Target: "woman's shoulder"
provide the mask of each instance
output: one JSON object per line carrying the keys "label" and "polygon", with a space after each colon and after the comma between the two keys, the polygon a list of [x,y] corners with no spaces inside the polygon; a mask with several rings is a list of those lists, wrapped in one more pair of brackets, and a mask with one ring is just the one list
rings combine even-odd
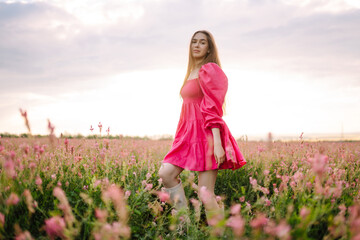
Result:
{"label": "woman's shoulder", "polygon": [[202,77],[209,76],[216,76],[221,78],[225,78],[226,80],[226,76],[225,74],[219,65],[213,62],[210,62],[203,65],[202,66],[199,71],[199,77],[204,76]]}
{"label": "woman's shoulder", "polygon": [[222,71],[222,70],[219,65],[213,62],[209,62],[203,65],[202,66],[200,69],[201,72],[201,70],[206,71]]}

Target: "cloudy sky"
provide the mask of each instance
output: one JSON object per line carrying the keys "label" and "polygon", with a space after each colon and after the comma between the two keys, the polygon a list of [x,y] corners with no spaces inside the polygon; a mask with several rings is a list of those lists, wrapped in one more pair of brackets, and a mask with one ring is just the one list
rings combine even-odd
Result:
{"label": "cloudy sky", "polygon": [[205,29],[211,31],[218,45],[222,67],[229,80],[229,88],[227,96],[227,113],[224,118],[234,136],[250,135],[265,135],[271,131],[275,136],[320,133],[334,134],[360,132],[360,0],[350,0],[180,0],[37,0],[9,1],[0,0],[0,132],[21,133],[27,132],[18,108],[27,109],[32,132],[38,134],[47,134],[47,118],[53,122],[56,133],[90,134],[90,124],[98,131],[97,125],[100,121],[105,128],[109,127],[112,134],[147,136],[167,134],[174,135],[179,118],[182,102],[179,93],[186,70],[190,37],[196,30]]}

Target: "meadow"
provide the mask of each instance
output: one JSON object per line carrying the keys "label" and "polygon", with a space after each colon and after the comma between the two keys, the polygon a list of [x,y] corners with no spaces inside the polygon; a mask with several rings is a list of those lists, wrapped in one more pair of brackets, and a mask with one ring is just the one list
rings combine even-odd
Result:
{"label": "meadow", "polygon": [[0,239],[360,239],[359,169],[360,157],[360,142],[307,142],[302,140],[287,142],[275,141],[261,142],[238,140],[238,144],[248,163],[242,168],[235,171],[222,169],[218,174],[215,190],[219,204],[225,207],[225,218],[207,224],[203,206],[197,193],[197,172],[183,171],[180,176],[189,202],[191,224],[184,227],[182,218],[169,203],[167,196],[162,193],[162,183],[157,174],[162,160],[171,146],[172,140],[158,140],[123,138],[111,139],[105,137],[92,139],[73,139],[51,137],[47,138],[32,137],[24,138],[0,137]]}

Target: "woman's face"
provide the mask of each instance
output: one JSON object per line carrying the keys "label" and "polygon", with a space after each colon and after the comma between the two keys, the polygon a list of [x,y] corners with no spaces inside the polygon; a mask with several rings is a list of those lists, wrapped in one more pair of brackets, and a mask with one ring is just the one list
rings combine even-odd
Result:
{"label": "woman's face", "polygon": [[196,59],[201,59],[205,57],[209,48],[207,38],[205,34],[203,33],[197,33],[193,38],[191,44],[191,50],[192,56]]}

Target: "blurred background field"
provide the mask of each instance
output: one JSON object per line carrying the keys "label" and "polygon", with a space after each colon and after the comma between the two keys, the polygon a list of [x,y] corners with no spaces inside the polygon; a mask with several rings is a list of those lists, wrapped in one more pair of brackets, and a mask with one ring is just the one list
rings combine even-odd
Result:
{"label": "blurred background field", "polygon": [[7,239],[16,237],[32,237],[38,239],[54,239],[58,237],[65,239],[112,239],[122,238],[145,239],[205,239],[210,238],[233,239],[354,239],[359,233],[358,227],[360,219],[359,184],[360,143],[356,141],[323,141],[309,142],[300,138],[296,141],[255,141],[239,140],[238,144],[248,163],[242,168],[235,171],[227,170],[219,171],[215,191],[218,201],[225,206],[226,218],[207,226],[203,206],[197,194],[197,173],[185,170],[179,175],[183,181],[191,212],[191,225],[186,229],[179,229],[181,219],[168,203],[160,197],[162,184],[157,174],[161,161],[171,146],[172,139],[156,140],[124,137],[111,139],[107,137],[90,139],[82,138],[52,138],[46,137],[10,138],[3,136],[0,140],[0,161],[1,165],[0,182],[0,238]]}

